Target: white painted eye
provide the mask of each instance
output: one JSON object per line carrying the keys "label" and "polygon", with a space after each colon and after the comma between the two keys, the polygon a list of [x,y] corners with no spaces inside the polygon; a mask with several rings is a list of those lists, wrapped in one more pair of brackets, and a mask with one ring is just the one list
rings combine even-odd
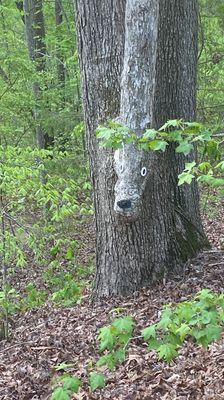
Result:
{"label": "white painted eye", "polygon": [[120,167],[120,172],[122,173],[124,170],[124,166],[122,164]]}
{"label": "white painted eye", "polygon": [[141,176],[145,177],[147,172],[146,166],[145,168],[144,166],[141,170]]}

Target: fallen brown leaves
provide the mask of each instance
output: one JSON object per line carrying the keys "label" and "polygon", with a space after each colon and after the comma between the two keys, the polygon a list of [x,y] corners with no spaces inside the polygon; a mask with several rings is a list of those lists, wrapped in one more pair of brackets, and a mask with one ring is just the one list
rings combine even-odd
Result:
{"label": "fallen brown leaves", "polygon": [[[211,345],[207,351],[190,341],[187,342],[176,359],[169,364],[158,360],[154,352],[149,352],[147,348],[138,337],[130,343],[126,361],[113,373],[106,371],[107,379],[107,385],[105,389],[91,393],[88,384],[88,376],[98,359],[97,344],[97,333],[99,328],[111,322],[116,313],[116,308],[122,308],[122,313],[132,315],[137,324],[136,337],[142,328],[158,320],[158,312],[164,304],[182,301],[193,295],[202,288],[209,288],[215,291],[220,291],[223,287],[224,252],[220,248],[218,235],[214,231],[216,227],[213,222],[213,231],[210,227],[209,234],[218,250],[207,251],[198,257],[188,266],[184,277],[177,276],[171,281],[164,282],[151,289],[144,289],[134,297],[123,299],[108,300],[97,304],[92,304],[88,293],[81,305],[68,309],[55,309],[50,302],[40,308],[18,316],[10,342],[0,342],[0,400],[46,400],[50,398],[52,383],[63,371],[57,372],[54,367],[61,363],[71,364],[68,371],[80,377],[84,383],[83,387],[78,395],[74,395],[73,399],[84,400],[104,400],[108,399],[121,400],[215,400],[224,399],[224,339]],[[218,219],[219,230],[223,229],[223,221]]]}

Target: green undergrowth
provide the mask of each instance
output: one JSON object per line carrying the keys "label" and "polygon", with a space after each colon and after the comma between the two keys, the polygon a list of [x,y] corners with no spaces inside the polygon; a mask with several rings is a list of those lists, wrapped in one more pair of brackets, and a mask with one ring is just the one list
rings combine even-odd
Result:
{"label": "green undergrowth", "polygon": [[44,304],[47,300],[50,301],[59,307],[70,307],[75,305],[79,301],[81,301],[82,293],[83,289],[90,284],[90,280],[94,268],[91,262],[88,266],[78,266],[70,265],[70,270],[65,271],[61,270],[61,266],[57,264],[50,265],[43,275],[43,288],[39,288],[32,282],[28,283],[25,287],[23,291],[16,291],[16,289],[8,285],[5,291],[0,291],[0,320],[3,320],[5,315],[12,316],[19,312],[23,312],[37,308]]}
{"label": "green undergrowth", "polygon": [[[143,346],[147,345],[149,351],[156,352],[158,359],[163,361],[169,363],[177,357],[183,348],[189,341],[193,341],[196,345],[203,346],[206,350],[212,342],[220,339],[224,330],[224,294],[215,293],[208,289],[203,289],[192,299],[172,305],[166,305],[161,312],[159,321],[146,327],[135,337],[136,321],[130,316],[124,316],[113,320],[111,324],[100,328],[98,336],[99,350],[99,358],[94,366],[93,364],[89,365],[89,384],[92,391],[104,388],[107,380],[105,373],[106,370],[115,371],[119,364],[124,363],[126,359],[131,341],[138,339],[142,343],[138,345]],[[79,389],[82,385],[80,379],[66,372],[54,382],[51,400],[70,399],[74,393],[78,393]],[[62,369],[66,371],[66,364],[62,364]],[[58,365],[57,371],[61,369]]]}

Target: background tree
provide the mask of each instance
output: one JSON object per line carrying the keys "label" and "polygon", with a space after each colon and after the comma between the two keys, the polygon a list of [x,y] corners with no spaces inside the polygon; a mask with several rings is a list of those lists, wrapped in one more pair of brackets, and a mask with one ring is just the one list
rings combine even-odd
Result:
{"label": "background tree", "polygon": [[[114,190],[116,179],[114,171],[113,155],[111,151],[99,149],[94,132],[97,124],[120,115],[120,80],[123,61],[124,25],[124,2],[119,2],[112,10],[110,1],[105,1],[98,5],[92,5],[88,0],[82,1],[77,0],[77,23],[84,94],[84,104],[89,152],[91,161],[96,216],[97,250],[96,296],[106,295],[127,294],[178,268],[182,263],[195,254],[207,244],[198,212],[198,198],[196,189],[192,187],[187,193],[177,190],[177,174],[183,162],[175,156],[173,148],[169,150],[163,155],[155,156],[147,155],[145,161],[150,171],[141,200],[141,212],[137,220],[127,221],[123,218],[118,218],[114,212]],[[148,95],[156,92],[152,100],[150,97],[150,109],[148,113],[156,126],[169,117],[195,119],[195,98],[197,46],[197,9],[195,1],[179,0],[171,7],[168,1],[161,1],[159,14],[153,13],[157,8],[157,1],[151,2],[149,7],[143,2],[128,0],[126,7],[125,42],[124,63],[128,65],[124,70],[121,93],[121,119],[129,125],[134,121],[134,129],[142,130],[151,123],[148,117],[145,123],[137,104],[142,101],[138,88],[147,83],[141,79],[146,77],[153,82],[153,89],[148,91]],[[152,44],[149,40],[149,29],[153,37],[157,36],[157,50],[155,66],[147,64],[152,51]],[[134,178],[138,172],[137,187],[141,178],[139,163],[134,163]],[[153,81],[152,68],[156,68],[156,77]],[[168,62],[167,68],[160,67],[164,62]],[[131,183],[124,180],[123,187]],[[159,110],[162,105],[162,112],[159,118]],[[186,69],[186,59],[190,66]],[[167,24],[167,18],[173,23]],[[123,120],[124,112],[127,117]],[[176,94],[178,100],[174,101]]]}
{"label": "background tree", "polygon": [[63,18],[62,1],[60,0],[55,0],[55,15],[56,33],[57,37],[58,35],[57,52],[57,64],[58,76],[58,80],[61,90],[64,96],[65,82],[65,72],[64,61],[61,53],[60,44],[60,37],[59,32],[63,23]]}
{"label": "background tree", "polygon": [[[47,52],[46,48],[45,27],[43,11],[43,7],[42,0],[32,1],[34,0],[24,0],[24,6],[25,22],[27,42],[31,61],[33,61],[36,72],[38,76],[44,75],[46,68],[46,62]],[[43,125],[41,121],[42,120],[41,109],[42,92],[43,88],[37,78],[33,84],[33,88],[35,100],[35,104],[34,113],[36,124],[36,137],[39,149],[47,148],[49,144],[49,140],[50,136],[44,131]]]}

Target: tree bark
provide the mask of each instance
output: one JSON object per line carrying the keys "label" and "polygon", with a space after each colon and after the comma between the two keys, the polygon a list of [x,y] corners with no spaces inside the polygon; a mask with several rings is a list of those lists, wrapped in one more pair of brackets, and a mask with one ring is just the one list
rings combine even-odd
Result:
{"label": "tree bark", "polygon": [[[166,49],[163,43],[165,35],[169,37],[171,49],[178,47],[172,34],[173,26],[175,35],[181,31],[181,40],[176,39],[183,44],[188,40],[188,30],[185,19],[188,14],[187,0],[175,1],[180,11],[184,5],[184,12],[178,14],[178,27],[175,19],[167,23],[163,6],[168,12],[170,1],[161,0],[158,7],[158,1],[127,0],[126,17],[125,26],[125,1],[113,2],[106,0],[100,2],[87,0],[76,0],[77,14],[77,25],[83,87],[83,94],[88,146],[91,164],[96,218],[96,267],[95,296],[127,295],[178,269],[189,258],[193,256],[207,244],[198,213],[198,198],[194,189],[180,191],[177,187],[177,175],[182,163],[171,148],[163,155],[144,154],[125,148],[115,158],[116,177],[114,169],[113,152],[99,148],[96,139],[94,130],[98,124],[112,118],[117,118],[139,132],[152,124],[159,125],[173,114],[170,104],[178,91],[179,97],[178,108],[173,104],[175,117],[193,118],[195,103],[195,80],[187,75],[192,73],[191,67],[187,68],[181,63],[191,57],[195,60],[196,47],[183,46],[177,50],[187,53],[171,62],[178,64],[177,70],[183,71],[181,78],[192,82],[192,88],[186,91],[177,89],[181,85],[175,69],[162,69],[159,64],[161,59],[166,58]],[[122,209],[117,210],[118,193],[125,195],[124,201],[132,201],[125,192],[128,185],[134,186],[139,196],[138,204],[127,212]],[[121,178],[123,167],[116,169],[125,161],[132,166],[133,180],[129,182],[130,174]],[[125,37],[125,58],[122,82],[122,94],[120,103],[120,86]],[[162,80],[164,87],[167,91],[164,98],[160,81],[162,73],[166,73]],[[163,104],[163,115],[159,121],[159,101]],[[147,169],[147,178],[140,175],[143,167]],[[195,30],[196,15],[190,25]],[[186,104],[190,111],[183,114],[183,110]],[[190,61],[192,68],[196,68],[195,61]],[[172,53],[167,52],[167,57],[172,57]],[[192,208],[196,205],[196,214]],[[176,80],[176,85],[169,82]],[[194,100],[189,99],[193,94]],[[190,204],[193,198],[194,205]]]}
{"label": "tree bark", "polygon": [[[28,49],[30,58],[34,63],[35,69],[38,74],[43,75],[46,70],[46,54],[45,33],[45,29],[42,0],[24,0],[24,5],[25,25]],[[52,138],[48,135],[43,126],[41,113],[42,93],[41,85],[37,80],[33,84],[33,88],[36,105],[35,106],[34,113],[36,125],[36,134],[37,144],[40,149],[44,149],[49,147],[52,143]]]}
{"label": "tree bark", "polygon": [[[159,24],[157,52],[156,81],[155,94],[153,106],[153,124],[155,128],[159,128],[169,119],[182,119],[186,121],[195,121],[196,117],[196,93],[197,71],[198,47],[198,4],[197,0],[175,0],[171,2],[167,0],[160,0]],[[199,230],[202,231],[202,227],[199,209],[199,200],[197,184],[177,186],[178,174],[182,172],[186,162],[192,161],[195,155],[194,153],[187,157],[177,154],[172,146],[167,154],[170,157],[169,166],[172,177],[175,201],[178,210],[185,214],[185,218],[196,224]]]}
{"label": "tree bark", "polygon": [[60,38],[59,31],[60,33],[60,28],[63,22],[62,0],[55,0],[55,23],[56,27],[57,47],[57,63],[58,79],[60,90],[62,93],[64,99],[65,92],[64,94],[65,86],[65,71],[64,62],[60,46]]}

